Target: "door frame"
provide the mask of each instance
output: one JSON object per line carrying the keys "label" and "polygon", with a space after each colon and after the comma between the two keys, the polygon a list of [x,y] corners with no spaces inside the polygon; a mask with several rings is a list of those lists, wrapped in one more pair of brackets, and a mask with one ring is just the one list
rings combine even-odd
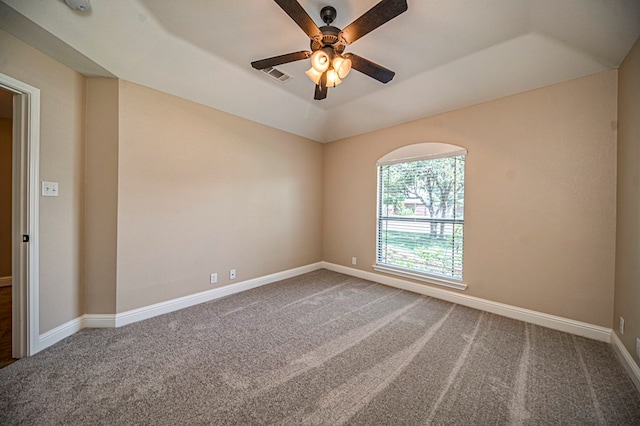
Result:
{"label": "door frame", "polygon": [[[12,208],[12,321],[12,354],[15,359],[32,355],[39,351],[39,190],[40,106],[40,90],[4,74],[0,73],[0,88],[14,93],[13,99]],[[28,242],[23,242],[23,235],[28,236]]]}

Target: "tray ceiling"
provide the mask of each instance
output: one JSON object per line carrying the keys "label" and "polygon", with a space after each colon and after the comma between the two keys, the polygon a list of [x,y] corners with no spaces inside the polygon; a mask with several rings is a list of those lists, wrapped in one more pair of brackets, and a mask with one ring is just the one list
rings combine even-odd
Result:
{"label": "tray ceiling", "polygon": [[[324,143],[430,115],[612,69],[617,68],[640,34],[640,2],[627,0],[408,0],[408,11],[352,44],[346,49],[395,71],[397,76],[386,86],[357,72],[353,72],[321,102],[313,100],[313,84],[303,73],[309,66],[305,60],[276,67],[293,78],[282,84],[249,66],[255,60],[309,48],[309,39],[273,1],[239,0],[91,0],[92,10],[85,14],[72,11],[62,1],[2,0],[0,7],[0,27],[86,75],[117,77],[153,88]],[[334,26],[343,28],[375,4],[378,0],[300,0],[307,13],[321,26],[319,10],[328,3],[339,11]]]}

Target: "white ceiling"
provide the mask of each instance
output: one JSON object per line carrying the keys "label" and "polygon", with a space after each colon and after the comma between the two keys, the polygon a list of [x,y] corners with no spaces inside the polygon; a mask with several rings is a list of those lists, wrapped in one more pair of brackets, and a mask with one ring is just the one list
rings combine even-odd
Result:
{"label": "white ceiling", "polygon": [[[314,85],[304,74],[308,60],[276,67],[294,78],[283,84],[250,67],[250,61],[309,48],[309,39],[275,2],[268,0],[91,0],[92,12],[83,14],[72,11],[60,0],[0,0],[0,27],[87,75],[114,76],[150,87],[324,143],[441,112],[616,68],[640,35],[640,0],[408,0],[408,11],[353,43],[346,49],[397,72],[394,80],[385,85],[354,71],[322,101],[313,100]],[[320,26],[319,9],[330,3],[339,13],[333,25],[343,28],[375,4],[379,0],[299,0],[307,12]]]}

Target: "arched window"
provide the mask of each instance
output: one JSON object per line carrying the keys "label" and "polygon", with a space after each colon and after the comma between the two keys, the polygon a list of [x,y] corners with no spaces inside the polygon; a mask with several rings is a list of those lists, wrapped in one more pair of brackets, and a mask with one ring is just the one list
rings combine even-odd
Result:
{"label": "arched window", "polygon": [[459,288],[467,288],[462,282],[463,268],[465,162],[467,150],[459,146],[441,143],[421,143],[402,147],[378,159],[378,209],[376,270],[408,276]]}

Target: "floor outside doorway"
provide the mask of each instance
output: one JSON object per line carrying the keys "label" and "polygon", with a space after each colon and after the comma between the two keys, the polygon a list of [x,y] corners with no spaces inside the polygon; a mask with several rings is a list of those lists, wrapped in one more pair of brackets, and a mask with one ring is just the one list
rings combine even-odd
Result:
{"label": "floor outside doorway", "polygon": [[12,287],[9,286],[5,287],[0,287],[0,369],[7,366],[17,360],[12,358],[12,307]]}

